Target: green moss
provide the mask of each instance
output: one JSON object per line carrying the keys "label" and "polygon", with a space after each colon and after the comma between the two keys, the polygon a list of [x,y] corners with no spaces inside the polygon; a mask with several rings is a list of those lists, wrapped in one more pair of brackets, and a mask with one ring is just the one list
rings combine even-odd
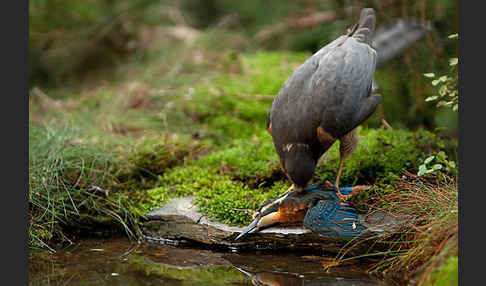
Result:
{"label": "green moss", "polygon": [[224,147],[214,151],[199,159],[189,160],[183,165],[172,169],[162,176],[160,182],[163,184],[175,185],[191,183],[196,181],[203,177],[219,175],[226,175],[235,180],[243,181],[254,185],[264,182],[263,179],[268,179],[275,176],[283,179],[283,174],[280,169],[278,158],[274,150],[272,139],[265,131],[250,139],[241,139],[233,140]]}
{"label": "green moss", "polygon": [[210,135],[214,137],[216,142],[222,142],[220,143],[228,142],[228,137],[242,138],[246,138],[251,137],[262,125],[249,122],[237,117],[232,117],[225,115],[218,115],[213,117],[207,121],[208,126],[207,129],[210,130]]}
{"label": "green moss", "polygon": [[223,78],[222,79],[226,84],[223,89],[228,93],[235,94],[253,94],[276,95],[280,89],[284,81],[291,75],[294,70],[311,55],[307,53],[277,52],[268,52],[260,51],[255,53],[246,55],[241,57],[244,75],[233,81]]}
{"label": "green moss", "polygon": [[[391,130],[382,128],[378,129],[368,129],[358,128],[359,140],[358,148],[354,151],[353,155],[346,160],[342,172],[341,182],[343,185],[360,184],[372,184],[378,179],[387,178],[391,180],[400,175],[403,170],[407,169],[413,172],[417,168],[418,164],[428,149],[438,148],[434,140],[437,139],[429,132],[421,130],[415,132],[411,132],[404,130],[397,129]],[[316,170],[317,177],[323,180],[327,180],[334,181],[339,163],[339,143],[337,143],[325,154],[325,158],[321,161]]]}
{"label": "green moss", "polygon": [[130,172],[132,176],[149,177],[151,176],[156,178],[159,175],[164,173],[167,169],[183,163],[185,158],[189,156],[201,147],[198,142],[195,145],[191,138],[178,136],[175,138],[168,138],[164,136],[160,136],[152,138],[144,138],[135,144],[132,148],[133,152],[129,156],[129,160],[134,165],[134,169]]}
{"label": "green moss", "polygon": [[437,286],[449,286],[458,285],[458,256],[452,256],[445,261],[442,266],[435,270],[432,274],[429,280],[425,285],[432,286],[432,285]]}
{"label": "green moss", "polygon": [[210,154],[196,163],[202,167],[217,169],[221,173],[230,175],[234,179],[238,179],[246,181],[255,179],[255,184],[259,179],[271,177],[274,174],[280,172],[280,167],[277,156],[274,150],[273,142],[269,134],[265,132],[260,132],[259,136],[255,135],[252,139],[241,139],[235,140],[225,148]]}
{"label": "green moss", "polygon": [[220,177],[218,181],[213,181],[208,185],[202,187],[196,195],[196,202],[204,214],[209,217],[230,225],[247,225],[251,220],[251,214],[241,210],[254,210],[260,206],[264,201],[277,196],[284,190],[285,186],[289,186],[282,182],[277,183],[270,188],[264,188],[254,189],[238,181],[233,181],[226,177]]}
{"label": "green moss", "polygon": [[132,211],[140,215],[138,217],[144,217],[147,213],[155,208],[164,204],[170,200],[167,188],[163,187],[158,187],[152,189],[144,190],[140,190],[133,192],[130,196],[130,200],[133,206]]}

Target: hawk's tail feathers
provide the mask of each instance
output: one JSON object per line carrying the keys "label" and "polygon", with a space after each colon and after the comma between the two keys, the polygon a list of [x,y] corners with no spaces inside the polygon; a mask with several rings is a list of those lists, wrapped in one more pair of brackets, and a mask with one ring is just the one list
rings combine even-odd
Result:
{"label": "hawk's tail feathers", "polygon": [[352,35],[352,37],[361,42],[363,42],[370,43],[375,29],[376,19],[375,13],[373,8],[364,8],[361,12],[360,18],[357,24],[358,26]]}

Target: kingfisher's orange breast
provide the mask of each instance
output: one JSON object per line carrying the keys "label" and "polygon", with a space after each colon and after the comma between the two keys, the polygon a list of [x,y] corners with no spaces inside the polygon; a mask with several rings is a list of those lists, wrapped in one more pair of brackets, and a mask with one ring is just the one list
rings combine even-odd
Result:
{"label": "kingfisher's orange breast", "polygon": [[309,207],[308,205],[304,204],[294,205],[296,204],[291,204],[287,203],[280,206],[278,211],[277,214],[276,219],[281,223],[294,223],[301,222],[303,221]]}

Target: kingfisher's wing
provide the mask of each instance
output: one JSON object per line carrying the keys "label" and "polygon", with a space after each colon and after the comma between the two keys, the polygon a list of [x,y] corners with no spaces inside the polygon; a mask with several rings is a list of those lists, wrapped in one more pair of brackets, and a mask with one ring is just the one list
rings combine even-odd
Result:
{"label": "kingfisher's wing", "polygon": [[351,207],[343,205],[338,201],[332,200],[321,200],[308,210],[304,219],[303,223],[306,228],[308,228],[314,232],[338,238],[351,239],[364,236],[364,232],[367,228],[359,221],[358,216],[355,209]]}

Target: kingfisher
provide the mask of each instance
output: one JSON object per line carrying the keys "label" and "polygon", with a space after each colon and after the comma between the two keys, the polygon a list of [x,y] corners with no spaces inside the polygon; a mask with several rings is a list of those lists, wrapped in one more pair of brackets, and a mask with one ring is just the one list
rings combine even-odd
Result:
{"label": "kingfisher", "polygon": [[323,183],[318,183],[308,186],[301,190],[294,189],[282,194],[275,199],[265,201],[258,209],[254,216],[253,222],[242,232],[237,236],[235,240],[239,239],[251,232],[257,232],[263,229],[277,225],[289,225],[300,224],[314,232],[338,238],[349,239],[362,238],[368,235],[367,227],[360,222],[356,209],[347,203],[342,201],[338,194],[350,195],[371,188],[367,186],[358,185],[353,187],[347,187],[337,188],[329,182]]}

